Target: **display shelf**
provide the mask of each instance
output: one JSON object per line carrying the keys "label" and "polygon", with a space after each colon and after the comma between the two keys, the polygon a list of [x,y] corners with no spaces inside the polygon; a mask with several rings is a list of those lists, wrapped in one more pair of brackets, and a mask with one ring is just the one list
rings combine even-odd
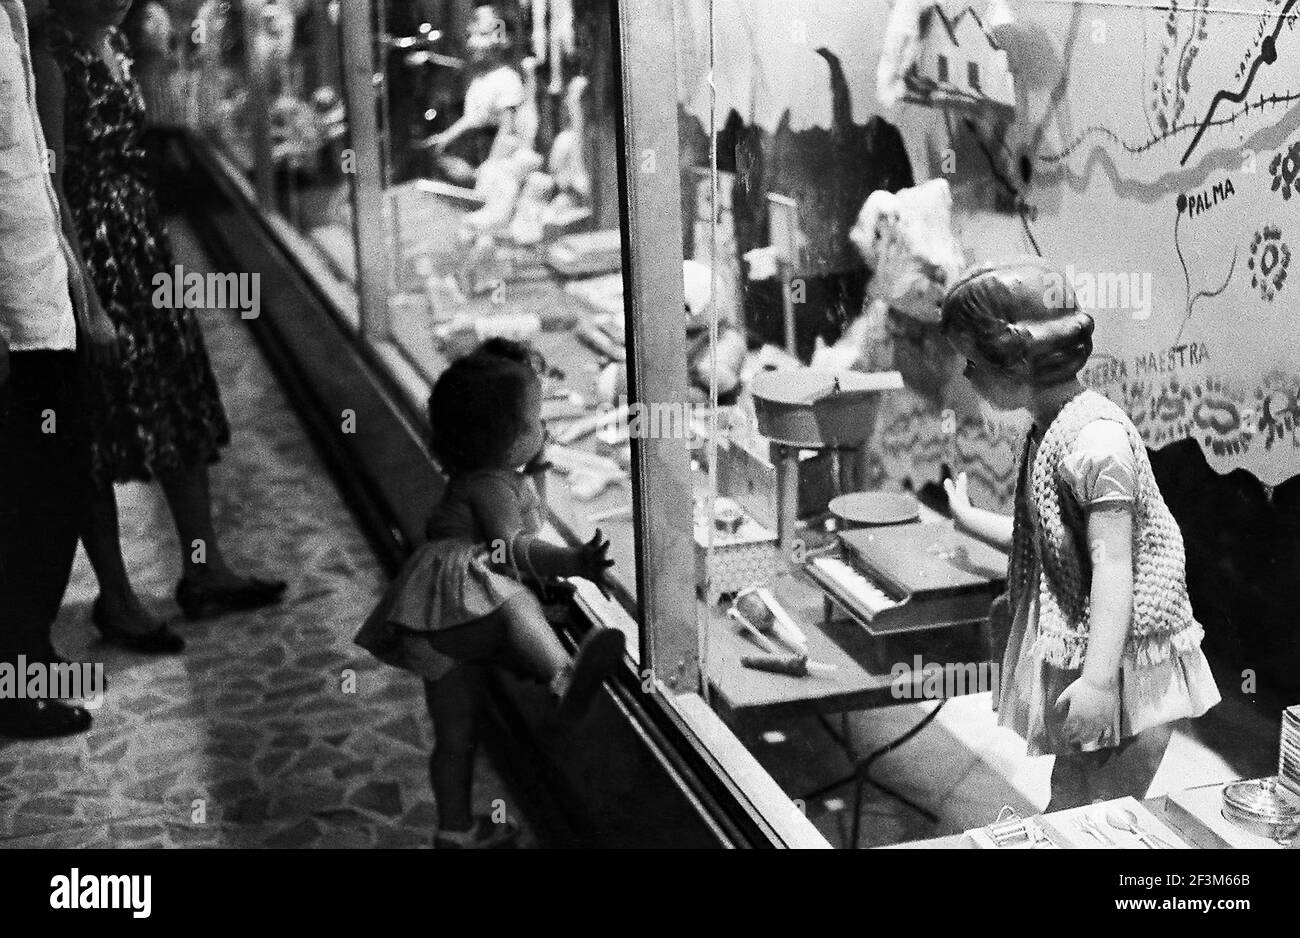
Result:
{"label": "display shelf", "polygon": [[764,651],[726,616],[724,606],[702,608],[702,619],[708,622],[708,673],[717,708],[731,721],[759,723],[783,716],[842,712],[914,702],[923,696],[922,677],[919,673],[905,686],[900,684],[894,670],[896,663],[912,664],[918,654],[926,660],[983,662],[986,658],[983,640],[975,629],[966,627],[873,638],[849,621],[821,621],[823,591],[801,574],[787,572],[777,577],[771,585],[772,592],[807,636],[810,660],[835,666],[833,671],[796,678],[742,667],[740,656]]}

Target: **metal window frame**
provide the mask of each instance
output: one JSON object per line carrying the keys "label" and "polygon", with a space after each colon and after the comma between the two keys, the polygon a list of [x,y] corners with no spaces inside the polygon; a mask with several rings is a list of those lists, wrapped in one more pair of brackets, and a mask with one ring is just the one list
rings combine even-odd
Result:
{"label": "metal window frame", "polygon": [[[677,58],[673,0],[625,0],[616,4],[614,48],[622,85],[621,106],[617,127],[627,351],[630,400],[647,404],[687,401],[687,349],[684,325],[683,252],[680,192],[676,68],[664,68]],[[689,450],[685,439],[637,438],[632,440],[632,487],[642,661],[648,663],[656,680],[675,693],[696,691],[699,685],[698,623],[695,596],[692,491]]]}
{"label": "metal window frame", "polygon": [[271,101],[265,73],[254,66],[254,57],[257,46],[257,26],[267,0],[241,0],[243,59],[242,63],[248,94],[248,104],[251,114],[251,145],[253,160],[254,187],[260,201],[270,209],[275,209],[274,168],[272,153],[272,136],[270,118]]}
{"label": "metal window frame", "polygon": [[[688,446],[684,439],[633,438],[632,484],[642,662],[650,664],[641,684],[647,713],[711,799],[751,846],[826,846],[825,840],[803,819],[769,817],[773,803],[783,796],[764,770],[737,744],[724,753],[711,747],[728,734],[701,698],[700,625],[696,592],[693,489]],[[684,250],[678,124],[676,0],[619,0],[615,5],[615,52],[622,85],[617,136],[623,242],[623,269],[630,400],[643,403],[683,403],[689,400],[683,271]],[[732,771],[743,765],[749,769],[739,778]],[[755,773],[763,773],[766,784],[755,782]]]}
{"label": "metal window frame", "polygon": [[391,334],[388,311],[395,259],[383,215],[385,195],[383,158],[376,96],[377,46],[372,17],[376,5],[372,0],[339,3],[338,27],[341,56],[341,78],[347,109],[348,143],[354,162],[351,187],[354,247],[356,258],[356,283],[363,337],[372,340],[386,340]]}

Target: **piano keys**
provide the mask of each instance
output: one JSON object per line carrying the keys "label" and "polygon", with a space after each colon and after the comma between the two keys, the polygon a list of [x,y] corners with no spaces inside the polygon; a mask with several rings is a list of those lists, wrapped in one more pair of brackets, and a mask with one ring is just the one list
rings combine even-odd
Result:
{"label": "piano keys", "polygon": [[990,602],[1005,589],[1006,555],[944,523],[910,524],[841,532],[839,555],[812,556],[804,565],[804,570],[822,589],[829,599],[872,635],[982,623],[987,618]]}
{"label": "piano keys", "polygon": [[897,607],[900,601],[891,597],[849,563],[835,556],[822,556],[811,560],[811,566],[823,576],[814,576],[820,583],[824,577],[829,578],[834,588],[835,598],[842,596],[856,606],[865,618],[873,620],[883,611]]}

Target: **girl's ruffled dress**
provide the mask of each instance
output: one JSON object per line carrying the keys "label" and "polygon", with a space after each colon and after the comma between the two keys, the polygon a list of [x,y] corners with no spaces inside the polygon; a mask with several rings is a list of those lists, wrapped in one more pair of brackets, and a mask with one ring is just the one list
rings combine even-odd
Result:
{"label": "girl's ruffled dress", "polygon": [[[1078,752],[1062,732],[1063,717],[1054,707],[1062,692],[1083,673],[1081,668],[1064,669],[1046,661],[1039,638],[1039,565],[1035,558],[1028,589],[1014,614],[1002,666],[998,706],[999,724],[1011,728],[1027,741],[1029,756]],[[1112,741],[1127,738],[1155,726],[1203,714],[1221,699],[1208,663],[1199,646],[1199,630],[1196,642],[1155,664],[1140,663],[1127,650],[1121,662],[1121,693],[1109,736]],[[1060,471],[1081,506],[1087,508],[1112,502],[1133,503],[1137,489],[1137,469],[1127,432],[1114,421],[1101,419],[1084,426],[1069,454],[1062,461]],[[1085,752],[1103,747],[1095,743],[1082,746]],[[1028,461],[1032,464],[1037,442],[1032,442]]]}
{"label": "girl's ruffled dress", "polygon": [[455,667],[457,660],[431,646],[427,639],[436,633],[468,625],[489,616],[509,600],[521,594],[533,596],[517,575],[507,575],[491,562],[493,552],[474,513],[470,495],[476,489],[494,499],[516,498],[525,524],[520,534],[536,535],[542,527],[541,501],[531,480],[511,470],[486,470],[453,478],[426,529],[430,539],[412,555],[356,635],[355,642],[386,663],[417,673],[434,681]]}

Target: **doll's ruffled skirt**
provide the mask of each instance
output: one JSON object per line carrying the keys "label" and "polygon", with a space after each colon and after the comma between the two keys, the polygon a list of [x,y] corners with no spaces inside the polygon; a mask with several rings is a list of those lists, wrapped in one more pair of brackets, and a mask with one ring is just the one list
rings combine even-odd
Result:
{"label": "doll's ruffled skirt", "polygon": [[481,546],[459,540],[440,540],[427,543],[417,550],[388,588],[355,637],[355,642],[386,663],[412,671],[434,681],[457,665],[457,659],[435,648],[438,634],[484,620],[515,596],[532,595],[519,581],[494,571],[488,562],[489,555]]}
{"label": "doll's ruffled skirt", "polygon": [[1082,668],[1061,668],[1045,660],[1038,646],[1037,598],[1028,601],[1013,622],[1001,669],[997,705],[999,725],[1010,728],[1027,741],[1030,756],[1094,750],[1114,745],[1149,728],[1183,719],[1199,717],[1221,700],[1210,666],[1198,644],[1181,651],[1175,650],[1156,664],[1140,663],[1129,653],[1121,661],[1119,704],[1115,711],[1106,744],[1088,743],[1079,748],[1069,741],[1062,731],[1063,715],[1055,709],[1061,693],[1082,674]]}

